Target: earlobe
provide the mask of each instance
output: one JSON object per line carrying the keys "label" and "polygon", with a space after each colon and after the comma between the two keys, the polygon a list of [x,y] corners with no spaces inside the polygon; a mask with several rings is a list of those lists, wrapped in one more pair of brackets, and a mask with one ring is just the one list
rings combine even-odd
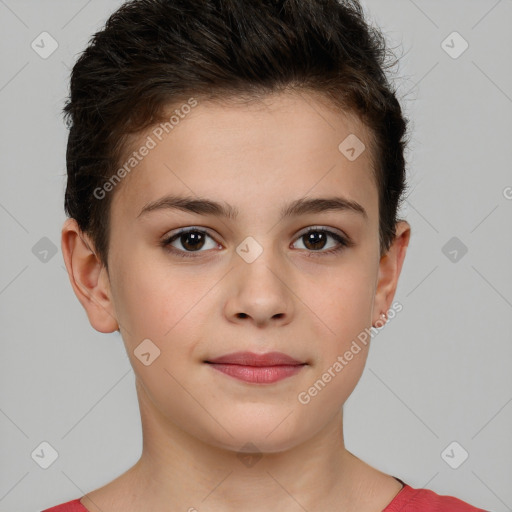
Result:
{"label": "earlobe", "polygon": [[69,279],[76,296],[86,311],[89,320],[94,329],[103,333],[115,332],[119,327],[116,319],[110,291],[110,283],[106,270],[92,248],[92,242],[80,229],[75,219],[69,218],[64,223],[61,235],[61,247]]}
{"label": "earlobe", "polygon": [[395,238],[388,251],[381,258],[379,264],[379,273],[374,302],[373,319],[374,325],[381,314],[388,312],[395,294],[410,238],[411,232],[410,225],[405,221],[401,221],[396,224],[396,233]]}

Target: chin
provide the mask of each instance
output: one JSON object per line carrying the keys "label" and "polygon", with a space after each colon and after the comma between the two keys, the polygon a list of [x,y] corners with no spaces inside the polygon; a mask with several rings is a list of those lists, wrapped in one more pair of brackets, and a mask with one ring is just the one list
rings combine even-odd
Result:
{"label": "chin", "polygon": [[313,436],[312,425],[306,430],[307,423],[303,421],[299,425],[294,417],[294,413],[290,414],[290,410],[282,407],[278,415],[266,413],[252,414],[247,412],[241,417],[237,417],[230,421],[225,421],[223,424],[231,435],[219,428],[214,432],[210,432],[207,442],[222,449],[242,453],[277,453],[291,449]]}
{"label": "chin", "polygon": [[225,439],[217,439],[215,445],[224,450],[235,452],[240,455],[245,454],[267,454],[284,452],[293,448],[300,443],[300,440],[289,436],[283,436],[270,439],[261,433],[246,432],[242,432],[238,435],[234,435],[233,438]]}

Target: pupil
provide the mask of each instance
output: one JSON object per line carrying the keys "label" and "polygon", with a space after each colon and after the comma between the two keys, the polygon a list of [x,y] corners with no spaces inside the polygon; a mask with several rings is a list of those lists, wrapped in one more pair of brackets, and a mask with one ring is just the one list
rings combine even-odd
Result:
{"label": "pupil", "polygon": [[[198,245],[194,245],[194,240],[197,244],[197,242],[204,242],[203,234],[198,232],[188,232],[190,233],[186,233],[181,236],[181,242],[184,248],[192,250],[197,249],[202,247],[202,244],[198,246]],[[187,238],[192,240],[192,244],[186,242]]]}
{"label": "pupil", "polygon": [[313,232],[306,235],[307,239],[307,243],[305,245],[307,246],[311,243],[314,247],[311,248],[315,250],[322,248],[325,242],[325,234],[321,232]]}

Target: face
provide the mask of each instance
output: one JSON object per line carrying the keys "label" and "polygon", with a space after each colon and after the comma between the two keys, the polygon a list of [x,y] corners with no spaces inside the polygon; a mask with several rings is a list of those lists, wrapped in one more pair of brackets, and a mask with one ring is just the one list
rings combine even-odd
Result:
{"label": "face", "polygon": [[[397,273],[379,287],[384,275],[379,252],[378,195],[373,176],[368,134],[358,119],[338,112],[310,95],[291,93],[267,97],[263,103],[244,105],[200,103],[160,142],[149,129],[132,147],[141,147],[149,135],[157,143],[116,189],[111,208],[108,297],[112,315],[121,327],[122,336],[148,412],[212,445],[238,451],[249,441],[264,453],[285,450],[315,436],[335,418],[360,378],[369,346],[359,343],[360,350],[348,360],[344,356],[358,336],[390,306]],[[302,364],[257,370],[208,362],[243,350],[257,354],[280,352]],[[354,161],[339,149],[340,143],[353,133],[367,147]],[[214,202],[227,210],[222,216],[216,207],[186,204],[186,199]],[[330,368],[330,377],[309,391]]]}

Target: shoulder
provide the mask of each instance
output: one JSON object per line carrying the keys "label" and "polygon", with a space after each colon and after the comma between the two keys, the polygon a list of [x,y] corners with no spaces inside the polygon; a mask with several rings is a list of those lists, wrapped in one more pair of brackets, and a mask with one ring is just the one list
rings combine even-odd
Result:
{"label": "shoulder", "polygon": [[473,506],[454,497],[443,495],[439,495],[432,491],[427,489],[415,489],[404,483],[404,486],[389,505],[385,508],[383,512],[438,512],[487,512],[484,510]]}
{"label": "shoulder", "polygon": [[80,503],[80,498],[69,501],[53,507],[46,509],[40,512],[88,512],[86,508]]}

